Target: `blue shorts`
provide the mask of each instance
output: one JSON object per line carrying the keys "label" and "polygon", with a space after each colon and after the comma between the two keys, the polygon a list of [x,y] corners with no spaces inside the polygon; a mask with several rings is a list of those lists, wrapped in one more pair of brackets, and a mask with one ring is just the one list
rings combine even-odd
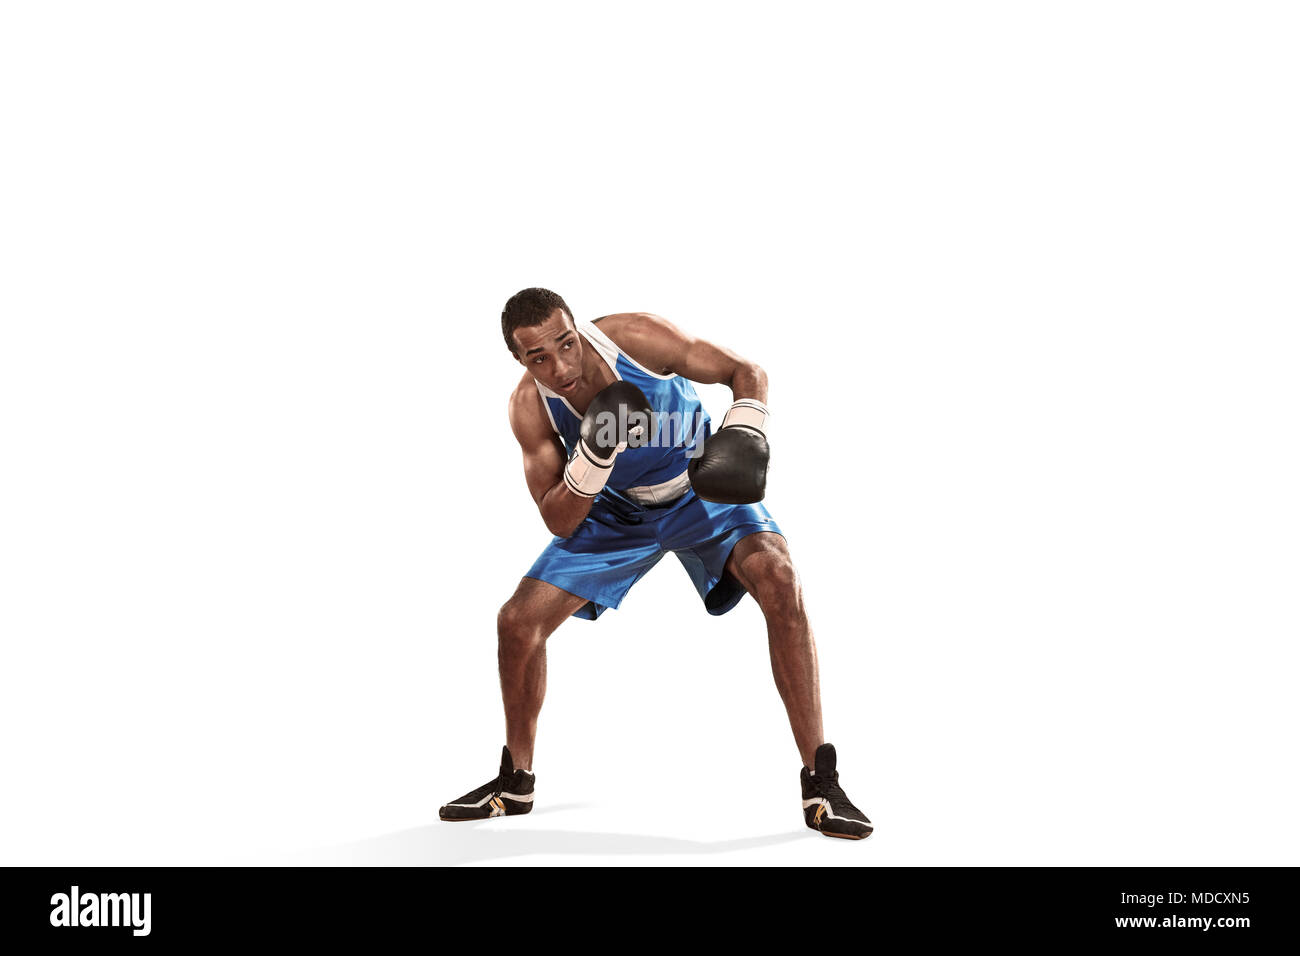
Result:
{"label": "blue shorts", "polygon": [[607,608],[617,608],[631,587],[669,551],[674,552],[685,568],[710,615],[722,615],[734,607],[746,593],[739,583],[723,574],[724,567],[737,541],[755,532],[783,533],[762,504],[730,505],[704,501],[689,490],[679,500],[663,507],[636,509],[598,495],[589,516],[569,538],[555,537],[525,575],[551,584],[588,601],[574,616],[594,621]]}

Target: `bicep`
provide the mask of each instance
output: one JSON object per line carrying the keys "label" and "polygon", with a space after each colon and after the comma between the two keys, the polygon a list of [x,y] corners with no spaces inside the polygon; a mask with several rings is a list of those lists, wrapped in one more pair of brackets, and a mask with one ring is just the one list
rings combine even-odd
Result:
{"label": "bicep", "polygon": [[521,389],[512,396],[509,411],[510,426],[522,451],[526,484],[530,494],[540,507],[543,498],[561,479],[567,459],[563,445],[548,419],[539,394],[533,389]]}
{"label": "bicep", "polygon": [[738,368],[750,363],[735,352],[703,339],[688,335],[660,316],[647,313],[633,313],[614,317],[623,320],[623,334],[629,346],[629,354],[655,372],[676,374],[702,384],[730,383]]}
{"label": "bicep", "polygon": [[676,373],[697,383],[706,384],[730,383],[737,370],[749,363],[735,352],[701,339],[695,339],[687,350],[678,368],[674,369]]}
{"label": "bicep", "polygon": [[563,470],[567,460],[560,439],[552,433],[549,437],[537,436],[536,440],[525,443],[521,442],[522,448],[526,483],[533,499],[540,505],[543,497],[562,480]]}

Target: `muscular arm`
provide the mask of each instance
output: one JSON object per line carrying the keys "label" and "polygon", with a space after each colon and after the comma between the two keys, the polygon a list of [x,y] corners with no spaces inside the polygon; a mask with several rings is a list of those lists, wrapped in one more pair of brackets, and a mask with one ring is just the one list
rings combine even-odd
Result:
{"label": "muscular arm", "polygon": [[553,534],[563,537],[571,535],[588,515],[593,500],[571,493],[563,479],[563,471],[567,460],[563,445],[549,423],[538,392],[530,381],[526,381],[512,395],[509,406],[509,418],[512,430],[522,449],[526,483],[548,529]]}
{"label": "muscular arm", "polygon": [[607,316],[598,320],[600,328],[626,352],[647,368],[660,374],[676,374],[701,384],[726,384],[732,389],[734,399],[751,398],[766,404],[768,387],[766,374],[760,366],[725,348],[685,333],[663,318],[649,313],[625,313]]}

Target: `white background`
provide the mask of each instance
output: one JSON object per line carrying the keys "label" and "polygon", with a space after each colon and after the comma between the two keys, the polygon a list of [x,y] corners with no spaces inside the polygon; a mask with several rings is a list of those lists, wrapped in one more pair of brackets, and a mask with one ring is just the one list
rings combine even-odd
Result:
{"label": "white background", "polygon": [[[1298,25],[1292,5],[1267,3],[521,4],[230,3],[7,3],[0,18],[0,314],[2,624],[0,851],[4,864],[150,864],[293,860],[421,863],[1296,864],[1297,518]],[[826,724],[848,792],[879,826],[867,843],[823,840],[801,825],[797,755],[770,674],[762,619],[752,601],[712,619],[671,557],[596,624],[572,620],[552,638],[532,816],[459,827],[436,822],[436,807],[493,776],[504,737],[495,665],[494,614],[548,538],[525,489],[504,406],[519,373],[498,334],[503,300],[530,284],[555,288],[581,317],[648,309],[759,361],[770,373],[774,453],[768,500],[800,568],[820,648]],[[729,400],[718,386],[704,393],[715,416]]]}

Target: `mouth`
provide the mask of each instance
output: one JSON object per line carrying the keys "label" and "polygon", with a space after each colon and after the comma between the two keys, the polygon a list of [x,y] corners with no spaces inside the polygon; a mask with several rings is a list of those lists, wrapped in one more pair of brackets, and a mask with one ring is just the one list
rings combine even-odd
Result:
{"label": "mouth", "polygon": [[576,377],[566,384],[558,386],[556,390],[560,392],[569,393],[576,389],[576,387],[580,379]]}

